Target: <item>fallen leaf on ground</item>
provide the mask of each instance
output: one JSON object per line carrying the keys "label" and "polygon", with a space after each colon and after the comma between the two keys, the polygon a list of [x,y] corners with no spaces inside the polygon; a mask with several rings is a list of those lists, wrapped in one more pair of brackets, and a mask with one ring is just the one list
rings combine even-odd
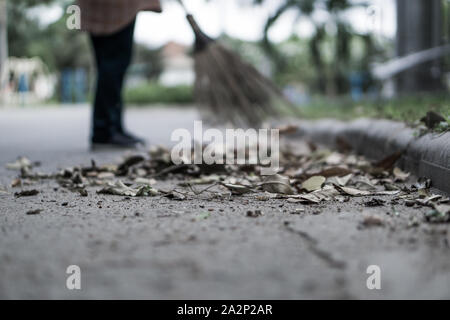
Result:
{"label": "fallen leaf on ground", "polygon": [[395,177],[396,180],[402,182],[406,181],[408,179],[410,175],[410,173],[403,172],[402,170],[397,167],[395,167],[393,171],[393,173]]}
{"label": "fallen leaf on ground", "polygon": [[34,209],[36,210],[31,210],[26,212],[27,215],[35,215],[39,214],[45,210],[42,209]]}
{"label": "fallen leaf on ground", "polygon": [[17,192],[14,194],[16,198],[23,197],[34,196],[40,193],[39,192],[39,191],[35,189],[31,190],[25,190],[18,192]]}
{"label": "fallen leaf on ground", "polygon": [[183,194],[174,190],[175,191],[167,192],[163,196],[169,199],[174,200],[182,201],[187,199],[187,197]]}
{"label": "fallen leaf on ground", "polygon": [[401,157],[403,155],[404,151],[399,151],[397,152],[396,152],[383,159],[375,164],[375,167],[378,168],[385,170],[390,170]]}
{"label": "fallen leaf on ground", "polygon": [[336,185],[334,185],[337,190],[344,194],[350,195],[353,196],[361,196],[380,195],[394,195],[399,193],[399,191],[371,191],[359,190],[354,188],[348,187],[343,187]]}
{"label": "fallen leaf on ground", "polygon": [[278,128],[280,136],[281,135],[288,135],[296,133],[298,130],[298,126],[292,125],[288,125]]}
{"label": "fallen leaf on ground", "polygon": [[120,179],[114,183],[109,183],[107,187],[97,192],[99,194],[106,194],[124,196],[136,197],[143,196],[153,196],[158,195],[158,191],[150,186],[142,186],[136,189],[126,186]]}
{"label": "fallen leaf on ground", "polygon": [[335,177],[341,177],[346,176],[352,173],[352,170],[342,167],[331,167],[333,168],[328,168],[316,173],[312,174],[305,174],[305,178],[309,178],[315,176],[322,176],[326,178]]}
{"label": "fallen leaf on ground", "polygon": [[363,203],[367,207],[372,207],[383,206],[385,203],[385,201],[377,198],[374,198],[369,201]]}
{"label": "fallen leaf on ground", "polygon": [[351,174],[341,177],[333,177],[328,180],[329,183],[334,183],[341,186],[346,186],[350,181],[353,177],[353,174]]}
{"label": "fallen leaf on ground", "polygon": [[261,185],[264,191],[271,192],[271,193],[288,194],[294,194],[294,191],[291,186],[289,178],[278,174],[274,175],[272,175],[267,177],[266,179]]}
{"label": "fallen leaf on ground", "polygon": [[368,216],[366,217],[365,217],[361,224],[365,227],[379,227],[384,226],[384,221],[382,218],[375,216]]}
{"label": "fallen leaf on ground", "polygon": [[308,203],[317,204],[321,202],[323,198],[320,197],[312,193],[308,194],[300,195],[296,195],[290,196],[287,200],[288,202],[295,203]]}
{"label": "fallen leaf on ground", "polygon": [[232,192],[232,194],[239,195],[245,194],[253,191],[251,188],[243,185],[231,184],[224,183],[220,185],[222,185]]}
{"label": "fallen leaf on ground", "polygon": [[16,170],[27,169],[31,168],[33,164],[32,163],[28,158],[24,157],[19,157],[15,162],[6,164],[6,168],[10,170]]}
{"label": "fallen leaf on ground", "polygon": [[313,176],[302,183],[301,188],[309,192],[315,191],[321,189],[322,185],[325,183],[326,179],[324,176]]}
{"label": "fallen leaf on ground", "polygon": [[18,187],[22,185],[22,180],[19,178],[15,179],[11,182],[11,187],[13,188]]}
{"label": "fallen leaf on ground", "polygon": [[352,146],[342,137],[338,136],[336,139],[336,146],[338,151],[342,153],[348,153],[352,150]]}
{"label": "fallen leaf on ground", "polygon": [[256,218],[262,216],[263,216],[263,214],[261,210],[256,210],[254,211],[251,210],[247,211],[246,215],[248,216],[246,217]]}
{"label": "fallen leaf on ground", "polygon": [[97,175],[97,178],[103,180],[113,179],[115,178],[115,174],[111,172],[102,172]]}

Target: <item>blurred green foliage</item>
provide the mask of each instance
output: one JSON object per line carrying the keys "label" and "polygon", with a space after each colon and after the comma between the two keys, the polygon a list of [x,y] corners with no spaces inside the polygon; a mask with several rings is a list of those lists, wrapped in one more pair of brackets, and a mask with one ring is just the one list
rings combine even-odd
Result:
{"label": "blurred green foliage", "polygon": [[[311,75],[308,71],[307,82],[309,88],[312,92],[336,96],[348,93],[349,89],[349,77],[351,72],[358,72],[364,74],[369,74],[370,64],[378,60],[384,60],[387,51],[384,43],[383,50],[378,46],[371,33],[361,34],[352,29],[351,25],[345,15],[347,11],[356,7],[366,8],[369,3],[347,0],[281,0],[277,10],[268,19],[264,28],[264,35],[261,44],[266,53],[275,64],[275,78],[282,84],[295,81],[303,81],[303,68],[308,65],[314,69]],[[269,39],[269,32],[278,20],[288,11],[297,13],[297,19],[305,19],[313,25],[314,33],[310,38],[302,41],[293,37],[291,41],[291,48],[295,43],[303,48],[304,52],[302,58],[298,55],[293,57],[290,53],[283,49],[283,45],[274,45]],[[328,19],[317,19],[315,13],[327,11]],[[269,0],[251,0],[257,5]],[[369,79],[365,89],[373,85]],[[305,64],[304,55],[308,55],[308,59]],[[356,50],[360,54],[353,54]]]}
{"label": "blurred green foliage", "polygon": [[387,100],[370,100],[358,102],[354,102],[349,98],[327,98],[322,96],[313,98],[310,103],[301,107],[302,117],[311,119],[324,118],[337,118],[343,120],[348,120],[363,117],[369,117],[396,120],[406,122],[412,125],[416,123],[430,111],[434,111],[444,116],[450,124],[450,96],[447,94],[423,94],[421,95],[414,95],[402,96]]}
{"label": "blurred green foliage", "polygon": [[155,82],[151,82],[135,87],[125,89],[124,96],[124,100],[126,104],[145,106],[143,105],[158,104],[188,104],[194,102],[193,94],[193,90],[191,86],[179,86],[169,87],[163,86]]}
{"label": "blurred green foliage", "polygon": [[[66,26],[65,16],[64,15],[57,21],[47,26],[42,26],[37,19],[30,15],[28,9],[37,4],[44,4],[54,2],[49,0],[45,1],[21,0],[16,0],[7,2],[8,10],[8,31],[9,55],[17,57],[39,57],[44,61],[51,71],[59,71],[65,68],[78,68],[76,67],[90,68],[91,64],[90,50],[88,40],[83,33],[73,30],[69,30]],[[57,1],[65,8],[73,1]]]}

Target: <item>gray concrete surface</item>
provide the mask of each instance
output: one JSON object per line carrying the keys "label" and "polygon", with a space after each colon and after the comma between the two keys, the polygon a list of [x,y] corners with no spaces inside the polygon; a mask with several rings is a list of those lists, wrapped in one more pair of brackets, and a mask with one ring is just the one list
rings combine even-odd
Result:
{"label": "gray concrete surface", "polygon": [[[271,299],[358,298],[362,299],[399,298],[450,298],[450,263],[449,226],[421,223],[413,228],[411,221],[421,221],[426,208],[408,208],[402,205],[395,205],[398,215],[394,214],[390,205],[377,208],[367,208],[361,205],[365,198],[353,198],[347,203],[330,203],[312,206],[288,203],[282,200],[259,201],[248,195],[232,199],[191,199],[180,202],[158,197],[126,200],[120,197],[97,195],[91,188],[87,199],[63,190],[55,192],[53,188],[58,187],[52,180],[35,185],[42,193],[32,198],[15,198],[10,187],[7,194],[0,194],[0,298],[76,299],[129,298],[168,299]],[[52,110],[0,110],[0,185],[7,186],[17,173],[5,170],[4,164],[22,155],[42,162],[42,171],[83,163],[87,165],[92,157],[100,163],[117,159],[121,153],[92,154],[87,152],[88,108]],[[192,128],[192,121],[197,117],[196,112],[176,109],[130,110],[127,119],[128,126],[155,143],[168,143],[173,129],[181,127]],[[81,291],[66,289],[66,267],[75,264],[81,267]],[[368,265],[378,265],[381,269],[381,290],[369,290],[366,286]],[[362,218],[367,214],[380,216],[385,222],[385,227],[359,228]],[[259,208],[265,215],[253,219],[246,216],[247,210]],[[28,216],[26,211],[38,208],[45,209],[40,215]],[[203,212],[210,212],[210,217],[204,220],[197,219]],[[305,209],[304,214],[290,214],[300,207]]]}

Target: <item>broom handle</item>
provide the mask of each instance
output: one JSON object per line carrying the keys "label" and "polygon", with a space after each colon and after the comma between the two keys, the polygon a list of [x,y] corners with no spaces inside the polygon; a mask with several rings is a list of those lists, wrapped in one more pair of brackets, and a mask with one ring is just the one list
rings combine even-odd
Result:
{"label": "broom handle", "polygon": [[190,14],[185,5],[183,1],[184,0],[177,0],[177,1],[182,7],[186,14],[186,17],[193,30],[195,34],[203,34],[202,30],[200,28],[197,23],[192,14]]}
{"label": "broom handle", "polygon": [[205,47],[208,43],[212,42],[213,40],[204,33],[199,26],[196,21],[192,14],[190,14],[185,5],[183,1],[184,0],[177,0],[177,2],[181,5],[184,10],[186,14],[186,17],[196,37],[196,50],[200,50]]}

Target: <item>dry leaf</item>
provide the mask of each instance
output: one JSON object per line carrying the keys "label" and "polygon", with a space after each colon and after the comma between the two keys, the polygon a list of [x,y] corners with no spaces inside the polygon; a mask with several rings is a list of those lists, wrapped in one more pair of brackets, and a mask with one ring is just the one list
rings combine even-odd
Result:
{"label": "dry leaf", "polygon": [[10,170],[15,170],[30,169],[32,166],[32,162],[28,159],[25,157],[19,157],[15,162],[6,164],[6,168]]}
{"label": "dry leaf", "polygon": [[334,185],[337,190],[343,194],[345,194],[353,196],[361,196],[380,195],[394,195],[400,192],[398,191],[373,191],[359,190],[354,188],[348,187],[343,187],[336,185]]}
{"label": "dry leaf", "polygon": [[34,196],[40,193],[39,192],[39,191],[35,189],[31,190],[25,190],[18,192],[14,193],[15,197],[23,197]]}
{"label": "dry leaf", "polygon": [[325,183],[326,179],[324,176],[313,176],[302,183],[301,188],[309,192],[315,191],[321,189],[322,185]]}
{"label": "dry leaf", "polygon": [[27,215],[37,215],[44,211],[43,209],[34,209],[36,210],[31,210],[26,212]]}
{"label": "dry leaf", "polygon": [[409,178],[410,174],[410,173],[403,172],[402,170],[397,167],[395,167],[393,171],[393,173],[395,177],[396,181],[403,182],[405,181]]}
{"label": "dry leaf", "polygon": [[239,195],[245,194],[254,191],[249,187],[243,185],[223,183],[222,185],[232,192],[232,194]]}
{"label": "dry leaf", "polygon": [[375,216],[366,216],[362,222],[362,225],[365,227],[379,227],[384,226],[384,221],[382,218]]}
{"label": "dry leaf", "polygon": [[96,193],[101,194],[106,194],[124,196],[136,197],[143,196],[153,196],[158,195],[158,191],[150,186],[142,186],[137,189],[132,188],[125,185],[122,181],[118,180],[117,182],[113,183],[108,183],[108,186],[101,190]]}
{"label": "dry leaf", "polygon": [[267,177],[265,181],[261,184],[263,190],[269,192],[273,193],[286,194],[294,194],[294,191],[291,186],[289,178],[276,174],[277,175],[272,175]]}
{"label": "dry leaf", "polygon": [[404,151],[400,151],[396,152],[383,159],[375,164],[375,167],[378,168],[385,170],[390,170],[394,165],[401,157],[403,155]]}
{"label": "dry leaf", "polygon": [[18,187],[22,185],[22,180],[18,178],[16,179],[14,179],[11,183],[11,187],[13,188]]}
{"label": "dry leaf", "polygon": [[97,175],[98,180],[99,179],[104,180],[113,179],[115,178],[115,174],[111,172],[102,172]]}

